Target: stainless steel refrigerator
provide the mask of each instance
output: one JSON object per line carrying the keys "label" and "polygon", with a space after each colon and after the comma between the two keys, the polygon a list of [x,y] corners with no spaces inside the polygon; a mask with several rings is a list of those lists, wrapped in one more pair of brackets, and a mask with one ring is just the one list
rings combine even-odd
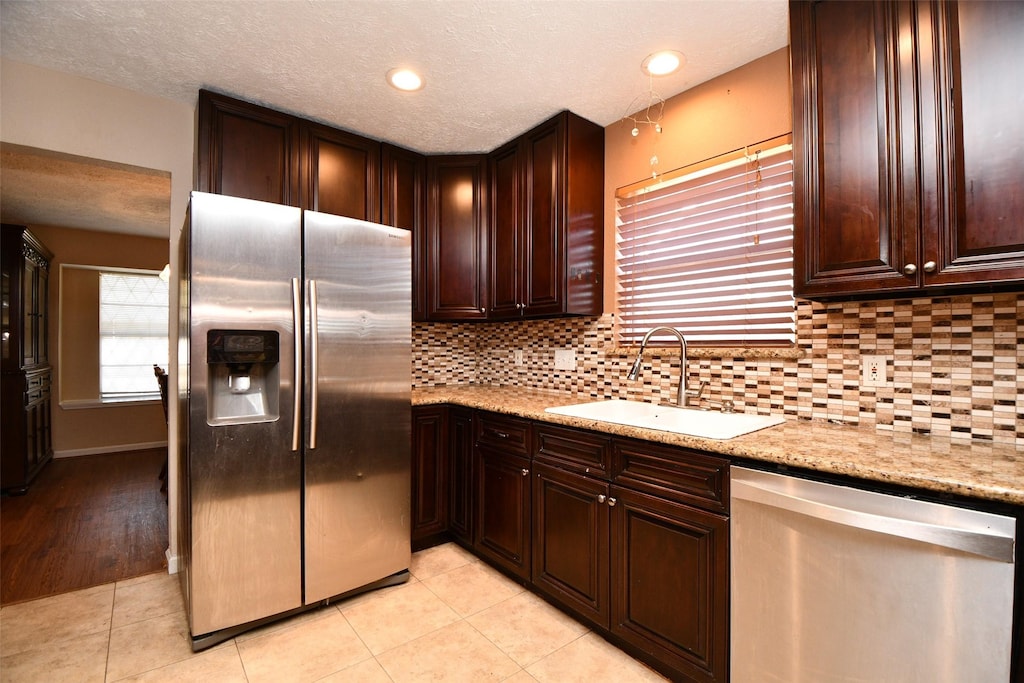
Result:
{"label": "stainless steel refrigerator", "polygon": [[410,557],[410,439],[411,245],[408,231],[340,217],[232,197],[193,192],[181,245],[181,348],[183,389],[179,543],[183,586],[194,650],[203,649],[259,624],[324,603],[342,595],[407,580]]}

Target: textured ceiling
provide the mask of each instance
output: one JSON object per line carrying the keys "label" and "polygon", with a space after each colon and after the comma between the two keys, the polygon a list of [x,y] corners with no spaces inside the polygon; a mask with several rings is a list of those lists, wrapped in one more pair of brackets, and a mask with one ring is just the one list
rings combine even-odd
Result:
{"label": "textured ceiling", "polygon": [[170,173],[5,143],[0,143],[0,167],[3,173],[0,188],[0,202],[4,222],[33,225],[39,224],[159,237],[167,237],[170,220]]}
{"label": "textured ceiling", "polygon": [[[653,80],[655,91],[666,98],[787,45],[787,0],[315,0],[265,1],[3,0],[0,4],[0,48],[5,58],[69,73],[194,106],[199,88],[209,88],[427,153],[488,151],[565,108],[606,127],[645,103],[649,80],[639,69],[644,56],[659,49],[679,49],[687,59],[681,73]],[[399,93],[385,84],[384,73],[395,66],[411,66],[424,75],[426,87],[418,93]]]}

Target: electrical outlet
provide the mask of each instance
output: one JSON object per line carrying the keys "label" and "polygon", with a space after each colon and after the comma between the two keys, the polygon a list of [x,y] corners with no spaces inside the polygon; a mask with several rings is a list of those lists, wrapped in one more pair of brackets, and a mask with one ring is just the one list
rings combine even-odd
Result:
{"label": "electrical outlet", "polygon": [[576,366],[576,354],[574,349],[556,349],[554,352],[555,368],[558,369],[573,370]]}
{"label": "electrical outlet", "polygon": [[861,357],[861,385],[867,387],[879,387],[888,385],[887,367],[886,357],[877,355],[865,355]]}
{"label": "electrical outlet", "polygon": [[522,349],[517,349],[513,351],[513,361],[515,366],[524,366],[524,353]]}

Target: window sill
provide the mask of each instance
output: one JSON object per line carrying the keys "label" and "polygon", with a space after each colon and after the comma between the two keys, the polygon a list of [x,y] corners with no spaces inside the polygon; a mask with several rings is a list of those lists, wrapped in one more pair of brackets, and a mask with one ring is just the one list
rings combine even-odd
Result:
{"label": "window sill", "polygon": [[[802,348],[794,346],[764,347],[695,347],[687,346],[687,359],[718,359],[729,358],[752,359],[777,359],[798,360],[804,358],[806,354]],[[679,357],[679,346],[671,343],[663,346],[648,345],[644,353],[645,357]],[[606,347],[606,354],[632,358],[636,356],[638,346],[617,346]]]}
{"label": "window sill", "polygon": [[75,410],[105,408],[110,408],[145,405],[160,405],[161,400],[158,397],[154,398],[112,399],[72,399],[60,401],[59,406],[65,410]]}

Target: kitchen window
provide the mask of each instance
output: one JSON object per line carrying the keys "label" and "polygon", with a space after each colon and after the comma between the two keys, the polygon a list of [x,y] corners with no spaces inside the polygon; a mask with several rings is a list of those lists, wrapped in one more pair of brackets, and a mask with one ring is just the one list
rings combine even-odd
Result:
{"label": "kitchen window", "polygon": [[795,303],[793,293],[793,173],[791,136],[786,135],[622,188],[617,193],[617,229],[618,337],[621,345],[636,345],[650,328],[664,325],[679,329],[690,343],[707,346],[771,346],[795,344]]}
{"label": "kitchen window", "polygon": [[115,272],[101,271],[100,276],[100,398],[104,402],[159,399],[159,387],[153,371],[154,363],[165,367],[168,359],[168,284],[155,273],[143,272]]}

